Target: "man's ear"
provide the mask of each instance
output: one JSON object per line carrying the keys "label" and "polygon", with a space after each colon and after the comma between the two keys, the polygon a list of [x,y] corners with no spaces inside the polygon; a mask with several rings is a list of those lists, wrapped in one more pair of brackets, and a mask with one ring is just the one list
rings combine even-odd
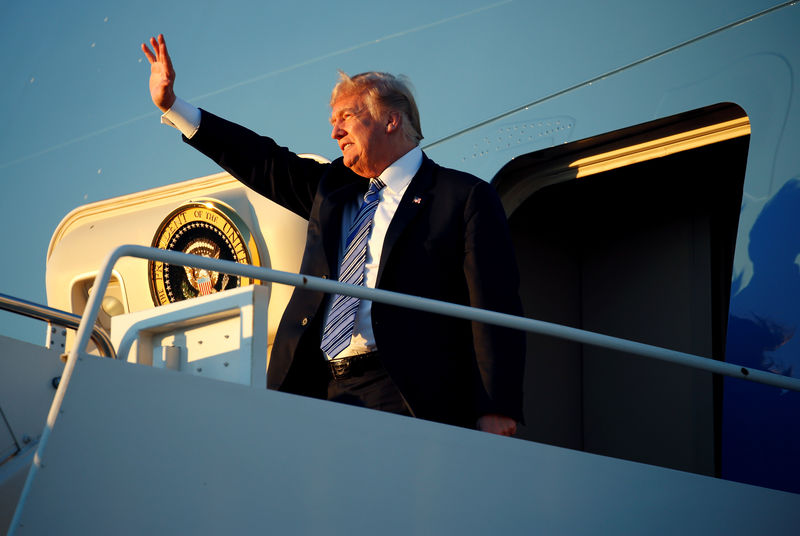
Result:
{"label": "man's ear", "polygon": [[398,112],[392,111],[387,114],[386,132],[391,133],[399,130],[401,126],[402,119],[402,115]]}

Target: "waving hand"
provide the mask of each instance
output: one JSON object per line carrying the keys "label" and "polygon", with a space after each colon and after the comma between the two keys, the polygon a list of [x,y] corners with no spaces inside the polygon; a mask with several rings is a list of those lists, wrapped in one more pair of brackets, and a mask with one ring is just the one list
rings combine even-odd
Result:
{"label": "waving hand", "polygon": [[153,48],[152,52],[146,43],[142,43],[141,47],[151,66],[151,73],[149,83],[151,97],[154,103],[162,112],[166,112],[174,103],[176,98],[173,90],[175,74],[170,57],[168,53],[163,34],[159,34],[158,38],[150,37],[150,44]]}

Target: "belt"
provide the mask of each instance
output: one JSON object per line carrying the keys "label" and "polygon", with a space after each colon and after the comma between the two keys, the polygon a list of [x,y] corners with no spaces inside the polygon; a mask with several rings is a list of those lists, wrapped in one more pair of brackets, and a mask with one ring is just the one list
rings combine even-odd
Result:
{"label": "belt", "polygon": [[328,361],[332,377],[336,381],[344,380],[354,376],[361,376],[365,372],[372,370],[380,369],[382,365],[377,351],[367,353],[339,358]]}

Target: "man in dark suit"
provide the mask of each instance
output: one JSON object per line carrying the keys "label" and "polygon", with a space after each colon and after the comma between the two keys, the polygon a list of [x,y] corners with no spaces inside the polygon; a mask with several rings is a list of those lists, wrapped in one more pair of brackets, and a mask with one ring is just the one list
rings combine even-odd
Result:
{"label": "man in dark suit", "polygon": [[[343,74],[331,97],[332,138],[336,140],[343,155],[328,165],[301,158],[271,140],[183,102],[174,95],[174,71],[162,35],[141,46],[151,65],[150,91],[154,102],[164,113],[163,120],[181,130],[185,141],[208,156],[243,183],[310,221],[300,273],[514,314],[521,314],[516,264],[502,207],[491,185],[468,174],[438,166],[420,151],[421,129],[415,101],[405,82],[385,73],[365,73],[351,77]],[[268,388],[349,403],[512,436],[521,417],[524,334],[507,329],[346,297],[296,288],[278,328],[267,375]]]}

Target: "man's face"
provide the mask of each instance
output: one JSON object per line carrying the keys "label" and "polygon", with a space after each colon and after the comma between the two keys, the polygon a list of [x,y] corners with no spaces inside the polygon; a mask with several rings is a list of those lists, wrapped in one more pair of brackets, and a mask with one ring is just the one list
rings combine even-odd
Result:
{"label": "man's face", "polygon": [[345,165],[359,175],[369,178],[378,176],[392,161],[389,157],[391,153],[390,141],[387,135],[386,125],[372,117],[362,96],[358,94],[341,96],[333,103],[331,118],[332,130],[331,137],[336,140],[342,153]]}

